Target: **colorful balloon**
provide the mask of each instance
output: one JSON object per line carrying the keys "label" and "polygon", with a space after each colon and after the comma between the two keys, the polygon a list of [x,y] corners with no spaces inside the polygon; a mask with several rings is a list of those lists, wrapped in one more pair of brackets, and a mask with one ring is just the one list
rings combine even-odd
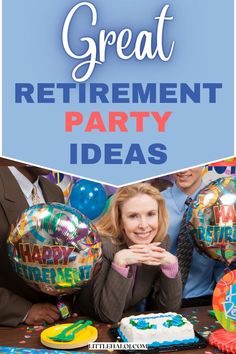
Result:
{"label": "colorful balloon", "polygon": [[102,184],[101,184],[86,180],[80,180],[75,183],[73,187],[70,195],[69,202],[71,206],[77,209],[91,220],[93,220],[100,216],[104,209],[106,204],[107,197],[106,192]]}
{"label": "colorful balloon", "polygon": [[25,210],[18,221],[16,226],[12,226],[8,241],[9,256],[14,269],[18,275],[26,281],[28,285],[38,290],[51,295],[63,295],[72,293],[77,290],[91,279],[95,266],[99,261],[101,257],[101,243],[95,227],[90,221],[75,209],[59,203],[42,204],[35,205]]}
{"label": "colorful balloon", "polygon": [[217,284],[214,290],[213,297],[213,308],[217,319],[224,329],[231,332],[236,332],[236,270],[233,270],[224,275]]}
{"label": "colorful balloon", "polygon": [[198,248],[211,258],[224,262],[229,265],[236,260],[236,216],[235,212],[236,202],[236,179],[232,177],[224,177],[213,182],[201,190],[196,197],[195,201],[191,205],[188,212],[187,219],[190,234],[191,234]]}

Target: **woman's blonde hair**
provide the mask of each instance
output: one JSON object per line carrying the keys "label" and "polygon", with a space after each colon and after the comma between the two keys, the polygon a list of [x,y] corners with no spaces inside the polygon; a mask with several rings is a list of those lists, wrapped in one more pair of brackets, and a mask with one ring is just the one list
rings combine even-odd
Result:
{"label": "woman's blonde hair", "polygon": [[164,200],[159,190],[152,186],[148,183],[138,183],[135,184],[119,188],[116,193],[112,196],[112,200],[108,210],[103,216],[96,224],[98,231],[101,236],[111,237],[114,243],[124,243],[124,235],[122,227],[121,216],[121,207],[123,203],[129,199],[138,195],[139,194],[146,194],[158,202],[158,230],[153,242],[157,242],[162,241],[165,237],[167,232],[168,224],[168,216]]}

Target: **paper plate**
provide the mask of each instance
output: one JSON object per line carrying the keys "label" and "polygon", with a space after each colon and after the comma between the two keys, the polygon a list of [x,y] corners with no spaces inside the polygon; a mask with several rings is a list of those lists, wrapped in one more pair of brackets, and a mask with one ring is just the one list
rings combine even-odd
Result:
{"label": "paper plate", "polygon": [[[206,340],[198,333],[194,330],[195,334],[196,342],[187,344],[182,343],[178,344],[170,345],[165,345],[157,347],[158,346],[154,347],[148,346],[148,349],[142,353],[154,354],[157,353],[164,353],[181,351],[185,351],[196,349],[205,348],[208,344]],[[110,332],[115,342],[121,342],[125,343],[120,336],[118,329],[120,327],[115,327],[117,328],[110,328],[109,332]],[[121,351],[124,353],[129,354],[139,354],[141,353],[140,349],[126,349]]]}
{"label": "paper plate", "polygon": [[75,338],[72,341],[68,342],[55,341],[49,338],[58,334],[64,329],[69,326],[73,324],[71,323],[65,323],[67,324],[62,324],[47,328],[41,334],[41,343],[47,347],[55,349],[71,349],[83,347],[87,345],[92,342],[96,341],[98,334],[97,330],[94,326],[89,326],[83,329],[75,334]]}

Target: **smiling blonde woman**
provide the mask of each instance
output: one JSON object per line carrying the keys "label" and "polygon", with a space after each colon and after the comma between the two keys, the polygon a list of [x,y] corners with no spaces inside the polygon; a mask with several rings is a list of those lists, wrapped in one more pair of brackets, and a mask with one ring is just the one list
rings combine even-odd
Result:
{"label": "smiling blonde woman", "polygon": [[168,237],[166,233],[168,225],[168,218],[165,203],[159,191],[146,182],[120,188],[113,197],[108,211],[98,222],[97,227],[102,239],[103,253],[103,259],[99,270],[88,287],[82,291],[77,303],[80,310],[91,314],[92,306],[95,315],[105,322],[118,322],[121,318],[124,311],[131,310],[135,311],[137,305],[146,297],[150,310],[163,311],[175,311],[180,307],[182,291],[180,275],[179,276],[177,258],[168,251]]}

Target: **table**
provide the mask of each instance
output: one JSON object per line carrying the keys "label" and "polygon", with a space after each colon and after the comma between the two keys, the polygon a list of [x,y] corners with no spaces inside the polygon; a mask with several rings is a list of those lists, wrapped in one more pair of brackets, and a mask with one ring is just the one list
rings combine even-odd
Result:
{"label": "table", "polygon": [[[46,349],[40,342],[40,333],[42,330],[42,328],[34,328],[34,326],[30,327],[25,325],[22,325],[16,328],[4,327],[0,327],[0,346],[25,347],[38,349],[42,348]],[[201,333],[204,332],[205,336],[209,331],[214,331],[221,327],[216,321],[215,319],[209,316],[208,311],[212,307],[206,306],[207,307],[186,308],[179,311],[181,313],[194,324],[195,330]],[[112,325],[94,321],[94,325],[98,330],[98,342],[112,342],[113,340],[109,333],[109,329],[113,326]],[[213,347],[208,346],[203,349],[197,349],[185,351],[179,353],[188,354],[204,354],[206,350],[209,352],[216,353]],[[87,347],[78,349],[78,351],[88,351]],[[76,321],[77,319],[70,320],[66,322]],[[81,316],[80,319],[88,319]],[[218,350],[217,353],[221,353]]]}

